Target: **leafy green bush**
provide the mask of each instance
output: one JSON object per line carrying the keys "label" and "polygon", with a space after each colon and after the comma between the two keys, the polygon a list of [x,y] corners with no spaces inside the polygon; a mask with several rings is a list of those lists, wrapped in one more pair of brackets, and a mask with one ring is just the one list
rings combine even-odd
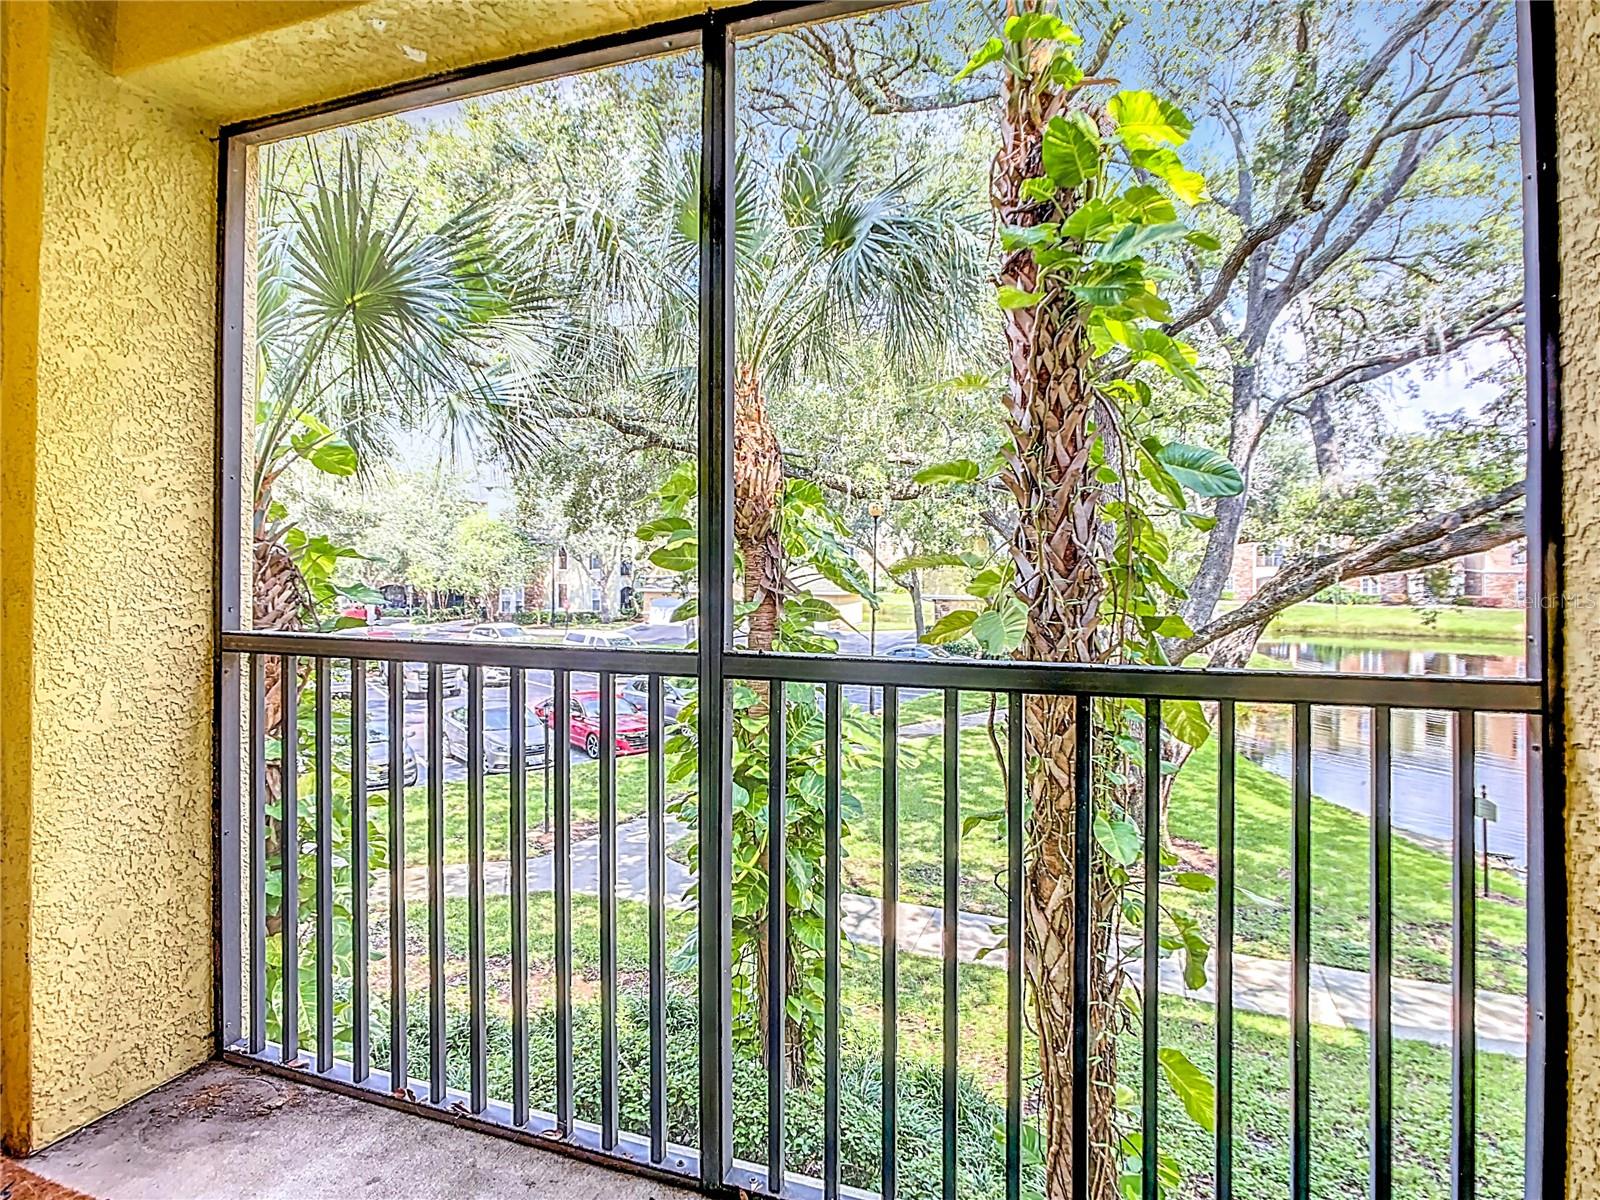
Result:
{"label": "leafy green bush", "polygon": [[[900,1194],[911,1200],[935,1200],[941,1193],[942,1131],[942,1074],[939,1062],[903,1053],[899,1062],[898,1155]],[[841,1047],[839,1132],[843,1184],[876,1191],[881,1181],[881,1064],[877,1049],[856,1045],[846,1037]],[[995,1132],[1003,1127],[1003,1108],[964,1071],[958,1078],[958,1184],[962,1195],[999,1195],[1003,1189],[1004,1152]],[[668,1140],[691,1148],[698,1143],[698,1012],[693,995],[669,992],[666,1015]],[[618,1109],[621,1128],[643,1134],[649,1129],[649,1026],[645,997],[626,992],[618,998]],[[754,1053],[736,1053],[734,1068],[735,1153],[757,1164],[765,1161],[766,1074]],[[821,1175],[823,1151],[823,1096],[819,1070],[816,1084],[786,1092],[786,1159],[789,1172]],[[600,1015],[598,1003],[591,1001],[573,1004],[573,1099],[578,1120],[598,1122],[600,1101]],[[555,1103],[555,1012],[549,1005],[530,1012],[529,1100],[531,1108],[551,1113]],[[464,1092],[470,1085],[470,1014],[461,997],[453,995],[445,1016],[446,1078],[450,1088]],[[492,1098],[510,1102],[512,1076],[511,1024],[505,1012],[491,1008],[487,1019],[488,1089]],[[413,996],[408,1007],[408,1048],[413,1076],[426,1076],[428,1060],[428,1015],[425,996]],[[375,1069],[387,1068],[389,1016],[375,1003],[372,1021],[372,1062]]]}

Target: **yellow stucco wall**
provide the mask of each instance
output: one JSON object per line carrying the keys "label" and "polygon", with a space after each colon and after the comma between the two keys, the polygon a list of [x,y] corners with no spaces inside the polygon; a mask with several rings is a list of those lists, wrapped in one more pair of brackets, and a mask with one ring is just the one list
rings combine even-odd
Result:
{"label": "yellow stucco wall", "polygon": [[31,1016],[28,941],[31,888],[30,850],[31,810],[32,589],[37,321],[37,277],[42,218],[42,180],[48,98],[49,9],[41,6],[0,6],[0,1148],[26,1147],[30,1115],[30,1056],[27,1049]]}
{"label": "yellow stucco wall", "polygon": [[476,0],[453,4],[427,0],[371,0],[292,27],[269,29],[251,37],[135,68],[132,43],[146,40],[140,28],[145,19],[167,20],[171,5],[143,5],[119,18],[118,53],[128,58],[127,78],[220,123],[281,112],[361,91],[555,45],[639,27],[729,3],[725,0]]}
{"label": "yellow stucco wall", "polygon": [[212,779],[211,713],[216,132],[220,124],[510,54],[649,23],[703,7],[694,0],[479,0],[471,5],[387,0],[382,3],[0,3],[0,81],[18,90],[0,97],[4,332],[0,334],[0,584],[0,851],[0,1137],[11,1152],[37,1148],[150,1089],[211,1052]]}
{"label": "yellow stucco wall", "polygon": [[204,124],[117,81],[102,67],[114,12],[103,6],[58,7],[53,25],[43,236],[40,260],[34,654],[32,990],[33,1141],[43,1144],[127,1097],[145,1091],[208,1054],[211,1022],[210,673],[212,603],[214,154]]}
{"label": "yellow stucco wall", "polygon": [[[32,647],[35,657],[0,655],[0,836],[6,856],[0,899],[0,1091],[9,1146],[40,1145],[151,1087],[207,1053],[210,1018],[210,640],[214,133],[217,125],[485,59],[659,20],[701,7],[692,0],[477,0],[469,6],[388,0],[351,7],[332,3],[313,20],[283,25],[284,5],[197,5],[54,5],[49,34],[48,126],[42,165],[27,154],[27,113],[41,110],[42,60],[5,54],[0,73],[23,90],[4,99],[3,341],[0,345],[1,580],[6,588],[0,647]],[[1600,595],[1600,287],[1600,7],[1591,0],[1560,0],[1558,20],[1569,595]],[[1600,791],[1600,606],[1565,606],[1568,632],[1572,1016],[1572,1195],[1600,1195]],[[0,44],[44,27],[7,9]],[[29,214],[37,214],[44,248],[34,273],[27,253]],[[36,387],[27,333],[34,314],[40,335]]]}
{"label": "yellow stucco wall", "polygon": [[1557,7],[1559,230],[1562,279],[1560,297],[1565,515],[1564,602],[1559,609],[1565,622],[1565,677],[1567,685],[1567,813],[1570,969],[1569,1094],[1570,1098],[1569,1195],[1586,1199],[1600,1198],[1600,603],[1600,421],[1600,224],[1600,5],[1591,0],[1561,0]]}

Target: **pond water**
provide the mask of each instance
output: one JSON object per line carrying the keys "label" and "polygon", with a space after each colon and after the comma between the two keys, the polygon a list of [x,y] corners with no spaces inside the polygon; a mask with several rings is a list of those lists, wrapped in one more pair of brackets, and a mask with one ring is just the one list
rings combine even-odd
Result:
{"label": "pond water", "polygon": [[[1449,840],[1453,791],[1450,713],[1395,709],[1392,713],[1392,815],[1394,827],[1432,839]],[[1327,671],[1498,677],[1516,678],[1525,674],[1523,656],[1456,653],[1448,650],[1277,641],[1260,643],[1259,652],[1291,669]],[[1520,868],[1526,865],[1526,718],[1490,713],[1477,716],[1475,770],[1479,789],[1499,810],[1488,826],[1488,850]],[[1318,707],[1312,710],[1312,790],[1318,796],[1357,812],[1370,813],[1371,713],[1366,709]],[[1248,758],[1285,779],[1292,773],[1291,710],[1283,706],[1261,706],[1239,711],[1238,747]],[[1475,836],[1481,849],[1482,825]]]}

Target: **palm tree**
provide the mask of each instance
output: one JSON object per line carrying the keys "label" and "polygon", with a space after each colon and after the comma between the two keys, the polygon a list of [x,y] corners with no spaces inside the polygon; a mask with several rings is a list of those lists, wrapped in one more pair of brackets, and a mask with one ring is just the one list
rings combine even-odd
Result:
{"label": "palm tree", "polygon": [[[875,175],[863,128],[841,122],[829,133],[770,158],[741,157],[735,186],[736,348],[733,531],[741,572],[745,645],[756,651],[779,649],[782,600],[795,590],[786,568],[782,522],[786,464],[769,405],[791,383],[830,375],[850,343],[875,342],[889,363],[925,371],[973,339],[983,306],[985,216],[921,168]],[[656,137],[632,196],[524,198],[517,208],[520,270],[532,277],[565,280],[559,290],[580,300],[568,314],[569,329],[522,364],[532,399],[553,417],[598,420],[666,449],[688,449],[671,431],[685,427],[693,413],[699,221],[698,160]],[[764,1040],[768,999],[765,930],[754,934],[758,1027]],[[788,1070],[791,1081],[803,1079],[808,1046],[791,1019]],[[768,712],[769,692],[758,686],[754,716]],[[802,955],[789,955],[791,973]]]}
{"label": "palm tree", "polygon": [[509,466],[524,465],[538,449],[540,425],[498,387],[507,343],[523,336],[551,308],[549,295],[508,285],[491,240],[490,207],[482,202],[468,206],[433,230],[421,229],[410,198],[392,195],[379,174],[366,170],[354,141],[341,140],[334,169],[325,169],[315,143],[303,145],[307,179],[299,189],[285,183],[300,146],[268,156],[262,171],[256,306],[257,381],[252,509],[254,626],[259,629],[295,628],[312,613],[308,585],[282,537],[290,524],[273,503],[273,485],[297,459],[336,476],[370,472],[390,456],[401,430],[441,431],[452,447],[468,440],[492,447]]}
{"label": "palm tree", "polygon": [[[744,600],[752,606],[745,637],[751,649],[772,649],[785,582],[777,526],[785,463],[768,402],[797,379],[830,374],[847,343],[875,339],[893,362],[924,367],[970,340],[983,272],[983,217],[923,170],[912,168],[885,179],[874,175],[861,127],[842,124],[816,142],[795,146],[775,162],[741,158],[735,191],[736,353],[733,526],[742,566]],[[598,419],[633,433],[679,429],[691,417],[694,392],[699,208],[697,158],[655,140],[635,196],[527,198],[516,209],[521,270],[533,277],[565,280],[559,290],[576,299],[565,332],[524,365],[524,378],[541,381],[539,397],[550,415]]]}

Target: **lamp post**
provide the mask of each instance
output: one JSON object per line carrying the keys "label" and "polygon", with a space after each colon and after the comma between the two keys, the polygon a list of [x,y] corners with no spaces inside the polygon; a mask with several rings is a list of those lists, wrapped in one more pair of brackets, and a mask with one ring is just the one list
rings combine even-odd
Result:
{"label": "lamp post", "polygon": [[[869,656],[876,656],[876,625],[878,605],[878,544],[880,523],[885,511],[880,503],[873,502],[868,509],[872,522],[871,561],[871,586],[874,594],[869,616]],[[875,713],[876,688],[869,688],[869,713]]]}
{"label": "lamp post", "polygon": [[553,631],[556,625],[557,585],[557,575],[558,557],[560,553],[559,543],[552,543],[551,572],[551,583],[549,599],[550,609],[550,626]]}

